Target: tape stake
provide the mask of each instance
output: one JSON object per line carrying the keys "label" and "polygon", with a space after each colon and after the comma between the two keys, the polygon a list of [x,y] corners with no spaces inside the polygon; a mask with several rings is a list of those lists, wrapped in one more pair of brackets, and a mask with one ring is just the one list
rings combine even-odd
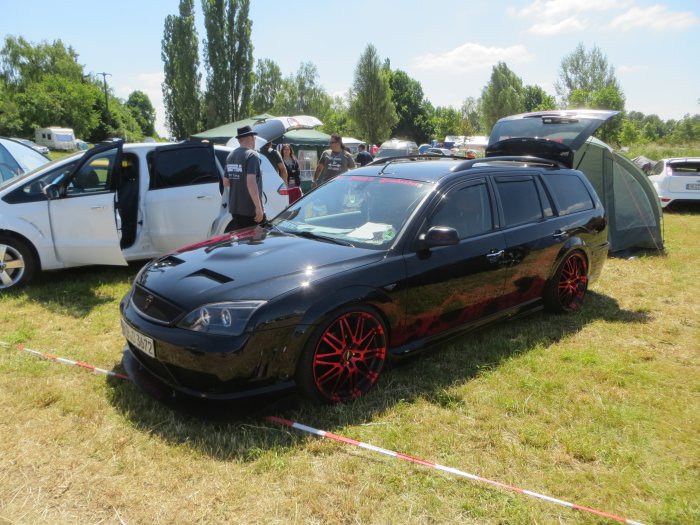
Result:
{"label": "tape stake", "polygon": [[589,513],[630,525],[643,525],[642,523],[626,518],[591,508],[579,505],[503,483],[485,478],[456,469],[389,450],[311,427],[289,420],[274,416],[268,416],[263,419],[269,422],[298,430],[351,445],[413,463],[418,464],[458,476],[463,477],[522,494],[580,511]]}

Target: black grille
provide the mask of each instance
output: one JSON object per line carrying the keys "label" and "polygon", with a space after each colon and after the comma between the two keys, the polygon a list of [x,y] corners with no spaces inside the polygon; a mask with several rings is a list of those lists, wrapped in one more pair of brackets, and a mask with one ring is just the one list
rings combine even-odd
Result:
{"label": "black grille", "polygon": [[136,285],[131,301],[140,314],[145,317],[168,325],[184,313],[180,308],[165,300],[155,295],[138,285]]}

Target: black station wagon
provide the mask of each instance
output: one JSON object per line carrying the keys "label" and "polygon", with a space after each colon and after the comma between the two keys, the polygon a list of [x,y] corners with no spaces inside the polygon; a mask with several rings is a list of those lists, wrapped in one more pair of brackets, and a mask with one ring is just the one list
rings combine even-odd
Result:
{"label": "black station wagon", "polygon": [[571,168],[572,150],[615,112],[550,112],[512,117],[496,124],[486,159],[421,160],[420,156],[388,159],[342,174],[308,194],[263,226],[241,230],[166,254],[143,267],[121,305],[123,331],[127,341],[123,361],[126,371],[144,387],[148,381],[177,394],[212,399],[238,399],[273,394],[296,387],[309,398],[323,402],[345,402],[365,394],[378,379],[386,364],[454,333],[542,306],[553,312],[573,312],[581,306],[589,283],[600,274],[608,251],[606,218],[600,200],[584,174]]}

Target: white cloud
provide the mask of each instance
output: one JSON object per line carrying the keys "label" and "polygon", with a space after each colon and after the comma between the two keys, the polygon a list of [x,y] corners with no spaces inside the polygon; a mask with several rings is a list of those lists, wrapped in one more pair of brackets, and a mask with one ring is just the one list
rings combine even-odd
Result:
{"label": "white cloud", "polygon": [[492,67],[499,61],[511,64],[527,62],[534,60],[534,56],[522,45],[517,45],[506,47],[487,47],[474,43],[466,43],[456,48],[442,53],[430,53],[416,57],[412,65],[415,69],[430,70],[470,71]]}
{"label": "white cloud", "polygon": [[537,23],[529,28],[527,32],[542,36],[547,36],[551,35],[585,30],[589,25],[587,20],[577,17],[570,17],[559,21],[544,21],[540,23]]}
{"label": "white cloud", "polygon": [[549,36],[564,33],[580,32],[588,28],[591,24],[583,15],[603,12],[626,7],[631,4],[631,0],[535,0],[529,5],[521,9],[509,8],[507,12],[509,16],[520,18],[532,18],[537,21],[527,31],[531,33],[542,36]]}
{"label": "white cloud", "polygon": [[636,73],[647,69],[647,67],[646,66],[636,65],[623,65],[621,66],[616,68],[616,71],[621,74]]}
{"label": "white cloud", "polygon": [[669,12],[666,6],[660,4],[656,4],[648,8],[633,7],[623,14],[615,18],[605,29],[614,30],[627,30],[640,27],[649,29],[655,31],[661,31],[669,29],[677,30],[686,28],[700,23],[700,19],[691,12]]}

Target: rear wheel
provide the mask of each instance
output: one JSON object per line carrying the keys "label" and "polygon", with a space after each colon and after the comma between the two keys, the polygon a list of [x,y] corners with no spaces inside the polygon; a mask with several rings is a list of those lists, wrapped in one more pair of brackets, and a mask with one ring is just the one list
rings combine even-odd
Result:
{"label": "rear wheel", "polygon": [[5,291],[19,287],[27,283],[32,277],[36,268],[36,264],[34,256],[29,248],[24,242],[9,236],[0,236],[0,291]]}
{"label": "rear wheel", "polygon": [[587,263],[584,255],[577,251],[566,256],[547,285],[544,298],[546,308],[550,311],[558,313],[570,312],[579,309],[587,291],[588,279],[588,272]]}
{"label": "rear wheel", "polygon": [[309,341],[299,361],[296,378],[300,389],[308,398],[325,403],[346,402],[363,396],[376,382],[386,361],[388,340],[386,327],[380,316],[371,308],[361,305],[357,305],[339,310],[331,315],[328,320],[321,324]]}

